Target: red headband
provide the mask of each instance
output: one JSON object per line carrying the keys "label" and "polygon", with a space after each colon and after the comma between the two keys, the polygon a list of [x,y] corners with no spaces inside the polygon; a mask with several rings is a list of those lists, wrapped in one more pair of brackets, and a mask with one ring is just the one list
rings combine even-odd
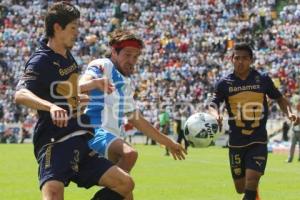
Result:
{"label": "red headband", "polygon": [[117,49],[121,49],[127,47],[132,47],[140,49],[142,48],[142,46],[139,41],[135,40],[126,40],[122,41],[118,43],[112,45],[113,48]]}

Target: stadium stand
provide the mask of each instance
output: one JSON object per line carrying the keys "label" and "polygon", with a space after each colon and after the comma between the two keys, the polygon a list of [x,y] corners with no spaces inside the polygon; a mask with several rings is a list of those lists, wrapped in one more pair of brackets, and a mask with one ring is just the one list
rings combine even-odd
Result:
{"label": "stadium stand", "polygon": [[[179,104],[187,115],[204,109],[211,96],[215,82],[222,76],[232,69],[230,62],[230,51],[234,42],[245,41],[251,43],[255,50],[255,61],[253,65],[256,69],[270,73],[274,81],[284,94],[291,98],[299,89],[300,71],[300,6],[298,1],[285,1],[287,5],[282,7],[282,1],[278,0],[243,1],[233,0],[176,0],[172,1],[144,0],[113,1],[103,0],[78,0],[74,2],[79,6],[82,14],[82,22],[79,39],[74,48],[74,54],[79,65],[84,69],[91,60],[105,55],[108,33],[116,28],[123,27],[135,31],[144,39],[146,46],[144,53],[137,67],[137,72],[133,78],[136,83],[136,98],[139,106],[143,112],[154,124],[157,120],[157,115],[160,106],[166,105],[171,117],[175,107]],[[38,0],[32,1],[2,0],[0,6],[0,97],[0,114],[5,124],[22,122],[26,120],[33,125],[35,120],[34,113],[22,107],[15,106],[13,102],[13,93],[25,63],[36,48],[39,40],[42,36],[43,18],[47,6],[51,1]],[[270,102],[271,118],[278,118],[277,112],[278,108]]]}

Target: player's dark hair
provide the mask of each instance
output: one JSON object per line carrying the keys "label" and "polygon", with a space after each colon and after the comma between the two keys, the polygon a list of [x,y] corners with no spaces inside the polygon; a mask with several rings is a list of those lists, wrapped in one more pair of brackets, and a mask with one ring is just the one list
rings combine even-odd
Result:
{"label": "player's dark hair", "polygon": [[49,8],[45,17],[45,27],[46,37],[50,38],[55,36],[54,35],[54,24],[57,23],[64,29],[71,22],[79,18],[80,17],[80,13],[78,9],[73,5],[67,2],[62,1],[64,2],[59,2],[54,4]]}
{"label": "player's dark hair", "polygon": [[[236,45],[235,43],[233,50],[240,51],[247,51],[251,59],[253,59],[253,53],[252,49],[250,45],[246,43],[237,43]],[[231,55],[234,56],[234,55],[235,54]]]}

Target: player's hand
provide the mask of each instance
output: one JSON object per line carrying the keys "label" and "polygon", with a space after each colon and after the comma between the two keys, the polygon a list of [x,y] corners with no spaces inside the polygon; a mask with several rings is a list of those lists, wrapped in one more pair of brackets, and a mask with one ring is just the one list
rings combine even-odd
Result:
{"label": "player's hand", "polygon": [[295,114],[290,113],[289,112],[288,117],[291,122],[293,122],[293,124],[295,124],[298,118]]}
{"label": "player's hand", "polygon": [[296,116],[296,120],[294,121],[293,125],[295,125],[295,126],[300,124],[300,116]]}
{"label": "player's hand", "polygon": [[94,84],[95,82],[96,88],[97,88],[102,91],[108,94],[111,94],[115,89],[114,85],[110,83],[109,79],[105,77],[101,78],[94,79]]}
{"label": "player's hand", "polygon": [[58,106],[54,104],[53,103],[50,107],[50,113],[53,124],[61,128],[63,127],[67,127],[68,123],[68,115],[67,111]]}
{"label": "player's hand", "polygon": [[167,147],[175,160],[180,159],[178,160],[183,160],[185,159],[185,155],[187,155],[187,151],[179,144],[172,141],[172,143],[168,146]]}

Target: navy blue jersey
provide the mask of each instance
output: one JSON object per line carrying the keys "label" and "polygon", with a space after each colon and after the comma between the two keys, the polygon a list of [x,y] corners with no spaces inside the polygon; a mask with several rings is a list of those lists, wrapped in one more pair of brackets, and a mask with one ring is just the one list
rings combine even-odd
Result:
{"label": "navy blue jersey", "polygon": [[[83,130],[85,129],[79,126],[79,121],[81,121],[85,124],[89,124],[89,118],[85,115],[81,115],[81,111],[76,109],[79,109],[78,100],[78,80],[79,70],[77,64],[72,56],[68,51],[67,58],[66,58],[61,55],[56,53],[47,46],[47,40],[41,41],[41,47],[30,58],[26,64],[24,73],[18,85],[19,88],[25,88],[29,90],[39,97],[55,104],[67,110],[70,117],[67,127],[61,128],[54,125],[49,112],[38,110],[39,119],[35,127],[33,141],[36,155],[41,147],[51,142],[54,142],[63,137],[77,130]],[[89,128],[88,131],[92,131]]]}
{"label": "navy blue jersey", "polygon": [[282,96],[271,79],[267,74],[262,74],[252,68],[246,80],[242,80],[232,73],[222,79],[216,84],[214,97],[213,98],[212,103],[219,107],[221,103],[225,101],[226,108],[228,112],[229,118],[228,122],[229,124],[229,146],[234,147],[241,147],[256,143],[267,143],[267,136],[266,125],[268,114],[267,96],[272,99],[277,99]]}

